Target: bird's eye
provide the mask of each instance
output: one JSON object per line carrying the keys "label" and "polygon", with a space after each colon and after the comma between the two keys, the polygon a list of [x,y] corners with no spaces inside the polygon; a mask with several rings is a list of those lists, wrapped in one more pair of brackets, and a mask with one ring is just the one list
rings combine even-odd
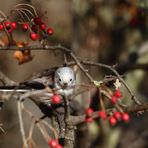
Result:
{"label": "bird's eye", "polygon": [[72,81],[72,79],[69,80]]}
{"label": "bird's eye", "polygon": [[59,78],[60,83],[61,81],[61,79]]}

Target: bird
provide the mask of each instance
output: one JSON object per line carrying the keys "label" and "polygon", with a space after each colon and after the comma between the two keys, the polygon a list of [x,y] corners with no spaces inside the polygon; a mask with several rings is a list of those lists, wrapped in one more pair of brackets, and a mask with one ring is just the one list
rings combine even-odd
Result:
{"label": "bird", "polygon": [[65,103],[66,103],[64,99],[68,99],[69,103],[69,111],[70,115],[75,115],[80,111],[81,107],[78,102],[74,99],[70,99],[74,97],[69,97],[75,93],[76,83],[76,74],[74,70],[70,67],[66,66],[62,67],[55,67],[44,70],[41,72],[35,75],[31,78],[23,82],[22,82],[17,86],[6,86],[0,87],[0,91],[12,91],[17,91],[20,93],[26,93],[27,91],[34,90],[40,90],[44,89],[48,87],[52,90],[56,90],[55,93],[59,95],[60,95],[63,100],[58,104],[53,104],[51,100],[52,96],[51,95],[51,93],[46,92],[42,94],[40,95],[42,96],[33,96],[29,97],[38,107],[43,114],[36,122],[36,123],[43,119],[47,117],[50,119],[54,118],[57,123],[59,127],[59,131],[58,131],[60,134],[59,141],[63,142],[63,140],[65,136],[65,132],[63,132],[63,126],[65,129],[65,111],[66,113]]}
{"label": "bird", "polygon": [[[44,70],[40,73],[37,74],[31,78],[26,81],[22,82],[17,86],[4,86],[0,87],[0,91],[12,91],[25,92],[31,90],[37,90],[44,89],[48,86],[51,90],[52,89],[56,90],[55,93],[65,97],[67,98],[74,93],[76,82],[76,76],[74,70],[70,67],[65,66],[63,67],[55,67],[48,69]],[[39,99],[37,100],[49,106],[51,105],[51,97],[53,94],[47,92],[38,97]]]}

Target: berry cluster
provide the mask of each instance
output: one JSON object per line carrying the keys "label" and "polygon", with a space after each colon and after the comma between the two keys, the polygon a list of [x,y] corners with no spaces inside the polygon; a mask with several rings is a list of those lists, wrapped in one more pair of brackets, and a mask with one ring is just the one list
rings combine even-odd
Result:
{"label": "berry cluster", "polygon": [[[86,114],[85,121],[86,122],[92,122],[93,120],[93,116],[92,118],[94,110],[92,108],[88,108],[85,113]],[[105,111],[99,111],[98,113],[98,117],[105,120],[107,119],[107,115]]]}
{"label": "berry cluster", "polygon": [[[129,114],[124,112],[121,112],[117,111],[113,113],[113,115],[108,118],[108,116],[106,112],[104,111],[100,111],[99,110],[98,115],[99,118],[104,120],[109,119],[109,121],[110,125],[114,125],[118,122],[116,121],[121,121],[121,120],[125,122],[128,122],[130,119]],[[92,115],[93,117],[93,112],[94,112],[92,108],[88,108],[85,113],[86,114],[85,121],[86,122],[92,122],[93,120]]]}
{"label": "berry cluster", "polygon": [[48,145],[52,148],[63,148],[56,140],[52,139],[48,142]]}
{"label": "berry cluster", "polygon": [[[44,23],[43,17],[44,19],[44,14],[39,16],[36,10],[32,5],[26,4],[17,4],[11,11],[11,13],[8,18],[5,14],[6,13],[1,12],[1,18],[0,27],[0,31],[4,31],[7,32],[8,39],[9,38],[13,37],[11,35],[14,30],[19,28],[21,27],[17,27],[21,25],[22,30],[29,33],[29,38],[30,36],[31,40],[35,41],[39,39],[44,39],[48,37],[48,35],[50,36],[54,34],[54,30],[50,27],[49,28],[45,22]],[[19,17],[17,18],[19,18],[17,22],[12,21],[11,22],[9,18],[13,18],[12,16],[13,14],[17,14]],[[10,45],[12,44],[10,43],[9,43]]]}
{"label": "berry cluster", "polygon": [[113,104],[116,109],[116,111],[115,112],[111,111],[110,112],[106,112],[104,101],[104,100],[101,96],[99,99],[100,103],[100,107],[101,109],[102,110],[98,111],[98,115],[97,117],[97,112],[93,113],[94,112],[92,108],[88,108],[85,113],[86,117],[85,115],[85,122],[92,122],[93,120],[93,118],[99,117],[100,119],[107,120],[109,121],[110,125],[116,125],[117,122],[122,120],[124,122],[128,122],[130,119],[130,117],[128,113],[124,112],[120,105],[118,103],[120,102],[118,102],[122,97],[122,93],[119,88],[120,88],[121,84],[119,80],[120,79],[116,79],[115,84],[114,82],[115,90],[113,92],[109,89],[106,86],[104,90],[105,90],[107,95],[106,95],[109,100],[110,98],[111,103]]}
{"label": "berry cluster", "polygon": [[[22,64],[31,60],[32,60],[33,57],[31,55],[29,49],[24,51],[25,50],[22,50],[25,45],[22,41],[22,43],[19,43],[18,42],[14,40],[12,32],[17,29],[21,25],[22,30],[29,33],[29,38],[33,41],[41,40],[46,38],[54,34],[54,30],[50,27],[47,27],[47,26],[43,21],[42,17],[35,17],[28,22],[16,22],[4,19],[4,20],[0,22],[0,31],[6,32],[7,37],[7,41],[4,41],[4,44],[13,45],[15,45],[20,49],[16,51],[15,50],[14,55],[15,59],[17,59],[19,64]],[[21,44],[21,46],[19,45]]]}
{"label": "berry cluster", "polygon": [[[22,27],[22,30],[27,31],[29,30],[30,32],[30,38],[34,41],[35,41],[40,38],[43,34],[46,34],[50,36],[54,34],[54,30],[50,27],[47,28],[46,24],[44,23],[40,17],[37,17],[32,20],[34,21],[29,22],[31,23],[25,22],[21,23]],[[13,21],[12,22],[8,20],[4,20],[6,21],[2,21],[0,24],[0,31],[6,31],[10,34],[12,34],[12,33],[16,28],[17,30],[17,27],[19,24]]]}
{"label": "berry cluster", "polygon": [[130,119],[130,117],[128,113],[123,112],[123,113],[117,111],[115,112],[114,113],[109,119],[110,126],[111,125],[116,125],[117,121],[123,120],[121,121],[128,122]]}
{"label": "berry cluster", "polygon": [[44,23],[40,17],[35,17],[34,19],[33,17],[32,25],[31,23],[30,27],[28,23],[23,23],[22,26],[23,30],[26,31],[30,28],[31,28],[30,37],[33,41],[37,41],[35,40],[39,39],[40,35],[43,34],[48,34],[50,36],[54,34],[54,30],[50,27],[47,28],[46,24]]}
{"label": "berry cluster", "polygon": [[0,31],[6,31],[11,34],[17,27],[17,23],[15,22],[11,22],[7,20],[3,21],[0,23]]}

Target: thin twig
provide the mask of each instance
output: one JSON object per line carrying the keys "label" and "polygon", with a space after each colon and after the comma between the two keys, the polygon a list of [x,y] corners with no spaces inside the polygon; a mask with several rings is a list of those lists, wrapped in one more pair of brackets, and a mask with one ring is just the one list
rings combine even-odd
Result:
{"label": "thin twig", "polygon": [[29,4],[23,3],[22,4],[18,4],[13,8],[21,7],[21,8],[25,6],[27,6],[33,9],[33,11],[36,17],[38,17],[35,7]]}
{"label": "thin twig", "polygon": [[141,104],[139,100],[137,99],[135,95],[124,80],[116,70],[111,66],[105,64],[92,62],[88,61],[82,61],[83,64],[85,64],[97,66],[101,67],[106,68],[112,71],[118,78],[126,88],[131,96],[133,101],[137,104]]}
{"label": "thin twig", "polygon": [[29,148],[29,147],[27,143],[25,132],[23,121],[22,115],[21,102],[19,99],[17,103],[18,110],[18,114],[20,127],[20,131],[22,136],[23,144],[24,144],[25,148]]}

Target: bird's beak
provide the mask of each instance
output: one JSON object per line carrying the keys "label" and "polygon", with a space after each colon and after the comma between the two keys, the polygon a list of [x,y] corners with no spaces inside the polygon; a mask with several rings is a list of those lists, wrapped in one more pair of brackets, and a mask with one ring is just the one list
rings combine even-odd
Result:
{"label": "bird's beak", "polygon": [[64,83],[62,86],[63,90],[64,89],[67,87],[67,83]]}

